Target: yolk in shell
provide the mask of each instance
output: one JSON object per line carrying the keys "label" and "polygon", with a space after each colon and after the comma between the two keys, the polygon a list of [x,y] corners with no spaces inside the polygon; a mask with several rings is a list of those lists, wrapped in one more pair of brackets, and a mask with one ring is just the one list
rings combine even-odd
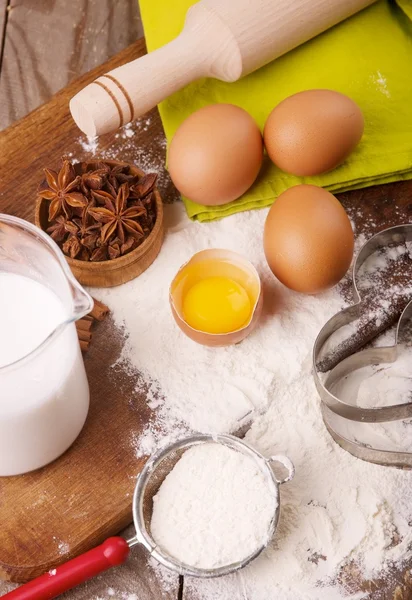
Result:
{"label": "yolk in shell", "polygon": [[207,333],[218,334],[228,333],[240,329],[248,321],[251,311],[251,301],[245,289],[235,281],[229,278],[216,276],[202,279],[191,287],[183,299],[183,315],[186,323],[193,328]]}

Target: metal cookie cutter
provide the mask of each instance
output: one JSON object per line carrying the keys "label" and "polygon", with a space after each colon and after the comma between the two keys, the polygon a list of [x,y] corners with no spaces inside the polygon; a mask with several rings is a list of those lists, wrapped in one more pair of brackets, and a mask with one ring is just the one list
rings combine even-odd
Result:
{"label": "metal cookie cutter", "polygon": [[384,465],[403,467],[412,467],[412,453],[401,451],[383,449],[361,441],[351,430],[350,423],[358,422],[357,431],[371,429],[371,424],[402,420],[412,418],[412,402],[373,408],[366,408],[343,401],[331,391],[340,380],[353,372],[366,366],[395,362],[398,356],[398,344],[407,342],[411,343],[412,301],[406,306],[401,315],[396,329],[395,344],[391,346],[375,347],[362,350],[344,359],[322,379],[317,368],[323,345],[337,330],[359,318],[361,313],[361,295],[357,286],[357,275],[365,260],[378,250],[394,244],[412,242],[412,224],[404,224],[386,229],[370,238],[362,247],[355,260],[353,268],[353,290],[355,303],[332,317],[324,326],[317,337],[313,350],[313,371],[315,383],[322,402],[322,414],[326,427],[333,438],[341,447],[357,457],[367,461]]}

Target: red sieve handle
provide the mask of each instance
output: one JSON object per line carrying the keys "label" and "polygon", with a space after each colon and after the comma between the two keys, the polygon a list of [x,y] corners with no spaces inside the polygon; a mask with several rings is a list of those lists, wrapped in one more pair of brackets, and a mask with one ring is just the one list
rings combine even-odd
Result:
{"label": "red sieve handle", "polygon": [[9,593],[2,597],[11,600],[49,600],[106,570],[122,563],[127,559],[130,549],[126,541],[120,537],[111,537],[95,548],[63,564]]}

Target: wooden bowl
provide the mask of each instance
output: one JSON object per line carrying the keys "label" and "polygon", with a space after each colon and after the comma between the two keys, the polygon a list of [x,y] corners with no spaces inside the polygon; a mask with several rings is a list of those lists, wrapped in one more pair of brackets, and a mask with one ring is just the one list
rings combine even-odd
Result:
{"label": "wooden bowl", "polygon": [[[156,220],[152,231],[142,244],[127,254],[112,260],[92,262],[73,259],[64,255],[75,277],[81,284],[94,287],[110,287],[119,285],[131,280],[138,276],[150,266],[157,256],[162,245],[164,235],[163,220],[163,205],[161,197],[155,186],[154,193],[156,208]],[[38,198],[35,210],[35,224],[45,232],[48,226],[48,216],[49,200]],[[144,172],[134,165],[130,165],[130,172],[134,175],[144,176]],[[102,160],[111,166],[124,163],[114,160]]]}

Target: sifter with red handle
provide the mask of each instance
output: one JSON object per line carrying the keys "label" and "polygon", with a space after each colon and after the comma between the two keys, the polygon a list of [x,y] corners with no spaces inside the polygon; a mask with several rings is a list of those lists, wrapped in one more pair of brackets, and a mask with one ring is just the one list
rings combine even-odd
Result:
{"label": "sifter with red handle", "polygon": [[[279,485],[291,480],[294,475],[294,466],[286,456],[278,455],[266,458],[242,440],[230,435],[218,435],[200,434],[177,441],[154,455],[149,459],[138,478],[133,499],[133,519],[136,531],[135,536],[127,541],[121,537],[111,537],[95,548],[61,565],[4,596],[9,600],[49,600],[114,566],[124,563],[132,547],[141,543],[157,561],[180,575],[209,578],[225,575],[241,569],[252,561],[262,552],[274,535],[279,517]],[[153,500],[165,478],[188,449],[199,444],[220,444],[254,459],[256,465],[265,477],[273,498],[273,514],[269,525],[265,543],[248,556],[239,561],[211,569],[194,567],[178,560],[158,546],[152,536],[150,526],[153,508]],[[271,462],[279,462],[285,467],[288,473],[284,479],[277,478],[271,467]]]}

